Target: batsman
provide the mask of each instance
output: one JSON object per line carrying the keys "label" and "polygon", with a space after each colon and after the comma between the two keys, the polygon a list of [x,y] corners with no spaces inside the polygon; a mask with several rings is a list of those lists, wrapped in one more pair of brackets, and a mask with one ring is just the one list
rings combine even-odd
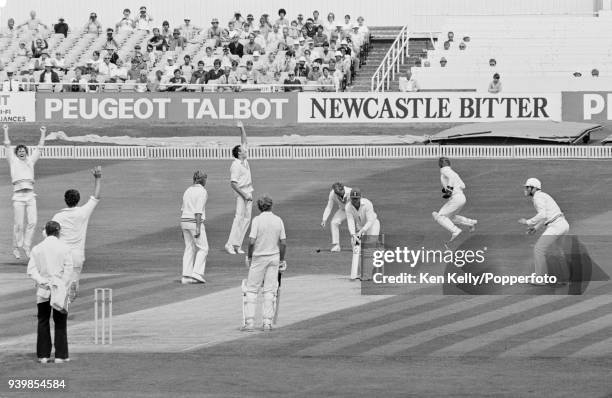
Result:
{"label": "batsman", "polygon": [[244,323],[241,330],[249,332],[254,330],[255,309],[259,288],[263,289],[263,331],[272,331],[272,322],[275,316],[276,303],[280,279],[279,272],[283,272],[288,267],[285,261],[286,243],[286,236],[283,220],[272,212],[273,200],[265,194],[256,201],[261,214],[252,219],[249,241],[248,252],[245,260],[245,264],[249,270],[244,293],[245,302],[243,307],[244,315]]}

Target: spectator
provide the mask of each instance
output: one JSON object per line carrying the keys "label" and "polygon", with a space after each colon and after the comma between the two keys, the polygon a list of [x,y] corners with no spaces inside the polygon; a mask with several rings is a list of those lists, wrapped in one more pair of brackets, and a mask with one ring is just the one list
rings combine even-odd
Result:
{"label": "spectator", "polygon": [[341,47],[337,50],[342,51],[343,49],[345,54],[350,56],[352,53],[351,49],[350,49],[348,40],[347,39],[343,39],[340,43]]}
{"label": "spectator", "polygon": [[298,28],[298,24],[296,20],[292,20],[289,29],[289,35],[292,39],[297,40],[301,38],[302,37],[301,32],[301,28]]}
{"label": "spectator", "polygon": [[99,64],[98,71],[99,76],[101,82],[106,82],[110,81],[112,77],[116,74],[117,66],[110,62],[112,57],[108,54],[106,54],[103,59],[103,62]]}
{"label": "spectator", "polygon": [[122,19],[118,22],[117,22],[115,26],[115,30],[118,32],[128,31],[133,31],[135,27],[135,22],[131,16],[131,10],[127,8],[126,7],[123,11],[123,15]]}
{"label": "spectator", "polygon": [[40,83],[59,83],[59,78],[58,74],[54,71],[53,70],[53,64],[51,60],[47,59],[44,64],[44,68],[45,70],[41,74],[39,80]]}
{"label": "spectator", "polygon": [[125,82],[128,78],[128,69],[120,58],[118,58],[115,63],[116,67],[116,68],[114,72],[111,76],[111,80],[114,82]]}
{"label": "spectator", "polygon": [[156,70],[154,78],[150,80],[147,84],[147,90],[151,92],[159,92],[166,91],[166,87],[165,82],[163,71],[159,70]]}
{"label": "spectator", "polygon": [[261,70],[266,68],[266,64],[264,60],[261,57],[260,53],[257,51],[253,53],[253,68],[258,71],[262,71]]}
{"label": "spectator", "polygon": [[32,69],[37,71],[42,70],[44,70],[45,64],[48,59],[49,61],[49,55],[47,52],[43,52],[40,58],[32,58],[33,64],[31,65],[33,65]]}
{"label": "spectator", "polygon": [[296,78],[295,73],[294,71],[290,71],[288,74],[288,78],[284,80],[283,84],[284,86],[284,91],[287,92],[294,92],[299,91],[299,92],[303,91],[302,84],[300,80]]}
{"label": "spectator", "polygon": [[[172,37],[168,40],[166,48],[170,51],[177,51],[177,49],[184,50],[185,45],[185,41],[183,37],[181,37],[180,32],[180,30],[175,28]],[[161,34],[160,30],[156,28],[155,27],[154,32],[157,30],[159,37],[163,40],[165,40]]]}
{"label": "spectator", "polygon": [[148,66],[146,60],[145,61],[141,52],[139,51],[141,50],[137,50],[134,55],[133,59],[137,61],[138,65],[138,68],[141,70],[148,70]]}
{"label": "spectator", "polygon": [[299,78],[304,78],[303,80],[307,79],[310,72],[310,68],[306,65],[306,60],[303,56],[298,59],[298,63],[296,65],[294,69],[295,75]]}
{"label": "spectator", "polygon": [[139,13],[138,17],[135,22],[135,29],[139,30],[143,30],[149,32],[151,31],[151,23],[153,19],[147,12],[147,7],[143,6],[139,8]]}
{"label": "spectator", "polygon": [[231,66],[230,75],[234,77],[236,82],[237,82],[240,80],[240,76],[242,73],[240,69],[239,68],[239,64],[238,60],[234,60],[231,62]]}
{"label": "spectator", "polygon": [[447,35],[448,41],[452,43],[454,40],[454,32],[450,31],[449,31]]}
{"label": "spectator", "polygon": [[370,33],[369,28],[368,26],[364,24],[364,18],[361,16],[357,18],[358,24],[358,32],[362,37],[364,43],[369,43],[369,39]]}
{"label": "spectator", "polygon": [[325,33],[329,41],[330,35],[330,34],[336,30],[336,26],[335,15],[333,12],[330,12],[327,17],[327,21],[320,25],[323,27]]}
{"label": "spectator", "polygon": [[299,13],[297,17],[297,25],[298,29],[302,30],[301,29],[304,25],[304,18],[303,14]]}
{"label": "spectator", "polygon": [[221,41],[221,35],[222,31],[219,27],[219,22],[217,18],[213,18],[211,22],[212,27],[208,29],[206,35],[208,39],[214,39],[215,41],[215,46],[219,45]]}
{"label": "spectator", "polygon": [[336,26],[336,30],[332,31],[329,36],[330,43],[334,42],[335,43],[342,40],[344,36],[342,30],[342,25],[337,24]]}
{"label": "spectator", "polygon": [[58,20],[58,23],[54,25],[54,30],[55,34],[61,34],[65,36],[63,37],[67,37],[69,29],[69,25],[65,23],[65,19],[61,16]]}
{"label": "spectator", "polygon": [[167,21],[163,21],[162,26],[162,28],[160,32],[163,37],[167,40],[171,38],[172,36],[173,30],[170,29],[169,22]]}
{"label": "spectator", "polygon": [[445,57],[442,57],[439,62],[441,67],[445,67],[447,65],[447,61]]}
{"label": "spectator", "polygon": [[262,35],[267,39],[269,33],[272,29],[272,26],[267,19],[267,14],[265,14],[260,17],[258,30],[259,30]]}
{"label": "spectator", "polygon": [[153,46],[156,51],[164,51],[167,49],[168,45],[165,39],[161,34],[159,28],[154,28],[153,31],[153,36],[148,40],[148,44]]}
{"label": "spectator", "polygon": [[598,69],[594,69],[596,68],[592,69],[591,74],[592,77],[599,77],[599,73]]}
{"label": "spectator", "polygon": [[88,60],[91,61],[91,67],[94,69],[92,70],[98,71],[99,67],[102,62],[102,60],[100,57],[100,52],[96,50],[92,54],[92,59]]}
{"label": "spectator", "polygon": [[467,43],[470,42],[471,38],[468,36],[464,36],[463,38],[463,42]]}
{"label": "spectator", "polygon": [[141,70],[140,75],[136,81],[136,85],[135,90],[138,93],[143,93],[147,91],[148,89],[148,83],[149,83],[146,71],[142,71]]}
{"label": "spectator", "polygon": [[323,26],[318,26],[317,32],[313,37],[313,43],[315,47],[322,47],[324,43],[326,43],[328,39],[328,36],[324,34],[324,30]]}
{"label": "spectator", "polygon": [[224,44],[223,49],[223,54],[222,54],[220,59],[222,64],[222,67],[226,64],[231,66],[231,61],[234,59],[239,58],[239,57],[232,55],[229,50],[229,46]]}
{"label": "spectator", "polygon": [[184,24],[180,26],[179,31],[180,29],[181,35],[186,41],[191,43],[195,42],[196,36],[201,30],[201,28],[191,24],[191,21],[190,17],[185,17],[184,20]]}
{"label": "spectator", "polygon": [[84,33],[89,34],[95,34],[100,35],[102,31],[102,27],[101,23],[97,20],[97,14],[93,11],[90,15],[89,19],[85,25],[84,28]]}
{"label": "spectator", "polygon": [[265,69],[260,69],[258,72],[257,80],[257,84],[264,84],[268,85],[274,83],[273,76],[272,74],[268,72],[268,70],[264,68]]}
{"label": "spectator", "polygon": [[327,67],[323,67],[323,72],[322,76],[318,79],[318,84],[321,86],[316,90],[323,92],[331,92],[335,91],[336,85],[333,76],[330,75],[329,68]]}
{"label": "spectator", "polygon": [[177,91],[187,91],[186,80],[185,78],[181,76],[181,72],[180,69],[175,69],[173,75],[173,77],[169,79],[169,83],[173,83],[169,85],[168,84],[167,90],[172,92]]}
{"label": "spectator", "polygon": [[282,8],[278,10],[278,12],[279,18],[275,21],[275,25],[282,26],[289,26],[290,24],[290,22],[285,18],[286,14],[286,10]]}
{"label": "spectator", "polygon": [[497,72],[493,75],[493,79],[488,88],[488,92],[496,94],[501,92],[502,90],[502,85],[500,80],[500,76]]}
{"label": "spectator", "polygon": [[45,29],[49,28],[37,18],[36,17],[36,13],[33,9],[31,12],[30,10],[30,19],[23,23],[17,26],[17,30],[24,26],[27,26],[27,29],[31,31],[37,32],[39,31],[38,27],[41,26]]}
{"label": "spectator", "polygon": [[116,50],[120,47],[114,38],[114,31],[111,27],[107,29],[107,34],[106,41],[103,48],[107,50],[111,49]]}
{"label": "spectator", "polygon": [[173,77],[174,76],[174,72],[177,68],[175,64],[173,56],[169,54],[168,56],[167,54],[167,63],[165,67],[164,68],[164,78],[169,79]]}
{"label": "spectator", "polygon": [[236,26],[241,26],[245,21],[243,17],[242,16],[240,11],[235,11],[234,13],[234,17],[230,20],[234,22]]}
{"label": "spectator", "polygon": [[305,59],[305,63],[307,66],[311,66],[314,61],[311,54],[312,54],[310,49],[306,48],[307,49],[304,49],[302,57],[306,58]]}
{"label": "spectator", "polygon": [[450,43],[451,45],[450,40],[449,42],[448,40],[444,42],[443,47],[445,51],[448,51],[450,48]]}
{"label": "spectator", "polygon": [[414,78],[410,70],[408,70],[405,77],[400,77],[399,80],[399,90],[402,92],[417,92],[421,89],[420,88],[417,81]]}
{"label": "spectator", "polygon": [[247,60],[246,64],[246,68],[243,73],[247,78],[246,84],[256,84],[257,82],[258,73],[254,70],[253,66],[253,62],[251,60]]}
{"label": "spectator", "polygon": [[312,38],[316,35],[318,28],[317,30],[318,25],[315,25],[312,18],[308,18],[305,25],[302,29],[302,35],[306,38]]}
{"label": "spectator", "polygon": [[316,62],[314,62],[311,69],[309,75],[308,73],[307,80],[310,81],[319,81],[319,80],[323,75],[320,70],[320,64]]}
{"label": "spectator", "polygon": [[318,10],[314,10],[313,12],[313,16],[312,21],[313,21],[313,25],[315,25],[315,27],[322,24],[322,22],[319,18],[320,14]]}
{"label": "spectator", "polygon": [[71,81],[72,85],[70,87],[70,91],[73,92],[84,92],[86,91],[86,87],[87,79],[83,76],[81,68],[76,68],[75,71],[75,75],[73,79]]}
{"label": "spectator", "polygon": [[[252,14],[248,14],[245,23],[248,24],[250,30],[255,28],[254,23],[254,17]],[[243,25],[244,27],[244,24]]]}
{"label": "spectator", "polygon": [[155,50],[154,49],[153,45],[149,44],[147,44],[147,48],[145,53],[143,56],[144,61],[147,63],[147,69],[152,69],[156,64],[158,60],[158,56]]}
{"label": "spectator", "polygon": [[489,61],[489,65],[491,68],[495,68],[497,64],[496,60],[493,58],[492,57]]}
{"label": "spectator", "polygon": [[350,15],[346,14],[344,18],[344,24],[342,27],[342,31],[344,32],[345,36],[351,32],[353,28],[353,22],[352,24]]}
{"label": "spectator", "polygon": [[[230,53],[241,58],[244,54],[244,47],[239,41],[239,37],[236,35],[231,38],[231,41],[228,47]],[[255,38],[255,34],[253,33],[249,35],[249,43],[247,44],[251,50],[250,55],[255,51],[260,51],[256,49],[260,47],[254,42]]]}
{"label": "spectator", "polygon": [[334,85],[335,83],[336,90],[338,90],[344,87],[343,80],[344,82],[344,75],[341,70],[337,69],[336,68],[336,62],[334,59],[330,59],[328,68],[330,74],[334,80]]}
{"label": "spectator", "polygon": [[459,45],[459,50],[463,51],[464,50],[466,49],[466,43],[462,41]]}
{"label": "spectator", "polygon": [[243,53],[246,54],[252,54],[256,51],[257,51],[261,54],[265,53],[263,48],[257,43],[255,41],[256,35],[253,33],[249,35],[249,41],[243,47]]}
{"label": "spectator", "polygon": [[138,62],[136,59],[132,59],[131,62],[131,67],[127,72],[128,81],[129,80],[136,80],[140,77],[141,70],[138,66]]}
{"label": "spectator", "polygon": [[577,71],[576,70],[573,74],[574,77],[579,78],[577,77],[582,77],[582,76],[581,72]]}
{"label": "spectator", "polygon": [[32,54],[31,50],[26,47],[26,42],[24,41],[20,41],[19,44],[19,48],[18,48],[16,53],[16,57],[25,57],[29,60],[32,56]]}
{"label": "spectator", "polygon": [[191,77],[194,71],[194,67],[191,63],[191,59],[190,55],[186,54],[184,57],[184,62],[185,63],[180,66],[181,73],[187,82],[191,81]]}
{"label": "spectator", "polygon": [[51,58],[51,61],[56,69],[64,71],[68,71],[67,70],[65,63],[65,58],[63,57],[61,52],[57,51],[54,58]]}
{"label": "spectator", "polygon": [[295,72],[295,60],[291,57],[293,57],[293,53],[291,51],[287,51],[284,58],[278,65],[278,70],[281,72]]}
{"label": "spectator", "polygon": [[214,62],[216,58],[216,57],[213,56],[213,51],[212,47],[207,47],[205,50],[205,55],[202,60],[204,63],[204,70],[207,71],[211,70],[214,66]]}
{"label": "spectator", "polygon": [[333,54],[330,50],[330,46],[329,43],[325,42],[327,43],[323,43],[323,51],[321,55],[323,65],[329,63],[329,60],[333,58]]}
{"label": "spectator", "polygon": [[240,34],[236,29],[233,21],[229,21],[228,23],[228,27],[227,28],[222,30],[221,33],[220,38],[221,42],[225,42],[230,41],[232,37],[241,35]]}
{"label": "spectator", "polygon": [[224,73],[224,72],[221,68],[221,62],[219,59],[215,59],[213,65],[214,65],[213,69],[209,71],[206,73],[204,83],[207,84],[211,81],[215,81],[221,77]]}
{"label": "spectator", "polygon": [[15,26],[15,22],[13,18],[9,18],[7,22],[7,27],[0,32],[0,36],[5,37],[13,37],[17,31],[17,29]]}
{"label": "spectator", "polygon": [[277,71],[278,69],[278,65],[276,61],[276,54],[272,52],[269,52],[266,60],[262,62],[264,68],[272,72],[272,73]]}
{"label": "spectator", "polygon": [[20,90],[20,85],[19,81],[15,76],[15,72],[13,68],[7,68],[6,71],[6,80],[3,81],[2,86],[2,91],[5,92],[16,92]]}
{"label": "spectator", "polygon": [[43,52],[44,52],[48,49],[48,45],[47,41],[39,38],[36,39],[36,40],[32,42],[31,46],[32,50],[32,54],[31,52],[33,58],[39,58],[41,57]]}
{"label": "spectator", "polygon": [[201,84],[201,82],[203,82],[206,72],[204,69],[204,62],[202,61],[198,61],[198,68],[192,73],[191,78],[189,81],[192,84]]}

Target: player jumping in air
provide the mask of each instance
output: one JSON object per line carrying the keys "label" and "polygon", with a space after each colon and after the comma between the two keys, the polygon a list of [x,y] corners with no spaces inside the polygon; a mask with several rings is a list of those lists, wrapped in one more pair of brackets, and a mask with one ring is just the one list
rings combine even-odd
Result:
{"label": "player jumping in air", "polygon": [[475,229],[478,220],[468,218],[457,214],[462,209],[466,202],[466,198],[463,191],[466,187],[460,177],[450,166],[451,164],[449,159],[443,156],[439,160],[443,198],[448,201],[442,206],[438,212],[431,212],[435,221],[452,234],[447,244],[453,241],[462,231],[456,224],[467,226],[472,233]]}

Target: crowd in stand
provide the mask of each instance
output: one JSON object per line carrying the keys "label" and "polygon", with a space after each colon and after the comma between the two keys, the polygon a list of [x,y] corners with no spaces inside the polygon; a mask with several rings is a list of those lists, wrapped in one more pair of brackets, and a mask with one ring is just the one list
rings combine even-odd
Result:
{"label": "crowd in stand", "polygon": [[[187,16],[181,25],[172,28],[167,20],[158,25],[143,5],[134,19],[130,9],[125,9],[119,22],[104,25],[98,20],[96,12],[92,12],[82,29],[73,32],[63,17],[50,28],[56,35],[65,38],[72,34],[105,36],[104,45],[98,50],[93,51],[87,61],[67,62],[63,51],[53,51],[46,40],[51,37],[48,26],[38,19],[34,10],[30,14],[30,19],[18,26],[12,17],[0,32],[3,38],[20,40],[18,49],[7,59],[0,60],[2,91],[33,91],[44,85],[53,85],[55,91],[99,91],[118,83],[132,83],[135,91],[235,91],[250,89],[269,91],[300,91],[309,85],[320,91],[333,91],[342,90],[351,85],[356,72],[365,61],[369,45],[369,30],[360,16],[354,24],[349,14],[340,23],[333,13],[329,13],[326,20],[321,19],[317,10],[309,17],[299,14],[293,19],[288,18],[285,8],[278,10],[276,19],[265,13],[256,21],[252,14],[244,16],[238,11],[224,24],[214,17],[208,27],[195,26]],[[142,31],[146,36],[144,40],[131,45],[126,44],[126,37]],[[198,59],[191,59],[194,54],[202,54]],[[19,39],[28,36],[29,41]]]}

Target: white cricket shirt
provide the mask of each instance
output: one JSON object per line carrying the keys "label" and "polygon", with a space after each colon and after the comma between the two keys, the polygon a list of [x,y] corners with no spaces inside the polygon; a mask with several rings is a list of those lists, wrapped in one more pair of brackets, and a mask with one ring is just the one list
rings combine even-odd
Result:
{"label": "white cricket shirt", "polygon": [[559,216],[562,213],[560,208],[552,197],[548,194],[541,191],[537,191],[533,196],[533,203],[537,213],[536,215],[527,221],[529,226],[534,226],[543,221],[548,222]]}
{"label": "white cricket shirt", "polygon": [[377,219],[377,215],[374,211],[371,201],[365,198],[360,198],[360,206],[358,210],[354,207],[350,201],[347,203],[345,208],[346,212],[348,228],[351,235],[355,234],[358,229],[368,230]]}
{"label": "white cricket shirt", "polygon": [[235,159],[232,164],[230,168],[230,175],[231,181],[237,183],[237,187],[247,193],[253,192],[253,188],[252,183],[250,167],[246,159],[242,161],[238,159]]}
{"label": "white cricket shirt", "polygon": [[205,208],[207,200],[207,190],[200,184],[195,184],[186,189],[183,196],[183,201],[181,209],[181,219],[184,221],[195,221],[195,214],[200,213],[202,220],[205,220]]}
{"label": "white cricket shirt", "polygon": [[449,166],[444,167],[440,168],[441,178],[441,183],[443,188],[452,187],[453,189],[453,195],[457,193],[463,193],[463,189],[465,189],[465,184],[457,173]]}
{"label": "white cricket shirt", "polygon": [[284,224],[281,218],[269,211],[266,211],[253,218],[251,225],[250,238],[255,240],[253,256],[263,256],[274,255],[280,253],[279,242],[282,239],[286,239]]}
{"label": "white cricket shirt", "polygon": [[58,222],[61,228],[60,233],[60,240],[68,245],[71,249],[84,255],[84,251],[88,224],[90,217],[98,203],[99,199],[91,196],[86,204],[82,206],[77,206],[70,208],[65,208],[61,210],[53,216],[52,220]]}
{"label": "white cricket shirt", "polygon": [[6,154],[10,167],[11,177],[13,185],[13,191],[18,191],[24,189],[34,189],[34,168],[35,164],[40,157],[40,152],[39,148],[34,149],[29,156],[22,160],[14,154],[14,148],[6,148]]}
{"label": "white cricket shirt", "polygon": [[352,188],[344,186],[345,193],[342,199],[338,197],[332,188],[328,196],[328,202],[323,215],[323,220],[327,220],[331,212],[335,203],[338,207],[338,208],[344,210],[346,205],[350,200],[350,195]]}

